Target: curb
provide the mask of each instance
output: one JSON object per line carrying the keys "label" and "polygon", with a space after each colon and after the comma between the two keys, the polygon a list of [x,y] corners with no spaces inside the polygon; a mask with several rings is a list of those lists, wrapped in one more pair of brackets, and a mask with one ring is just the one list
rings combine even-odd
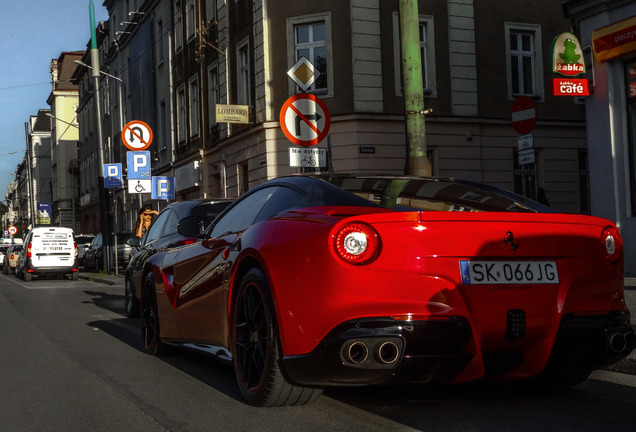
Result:
{"label": "curb", "polygon": [[602,368],[605,370],[623,373],[625,374],[636,375],[636,358],[634,350],[629,356],[612,365]]}
{"label": "curb", "polygon": [[80,274],[78,278],[94,282],[101,283],[109,285],[115,285],[119,284],[116,281],[110,280],[105,277],[101,277],[97,275],[84,275]]}

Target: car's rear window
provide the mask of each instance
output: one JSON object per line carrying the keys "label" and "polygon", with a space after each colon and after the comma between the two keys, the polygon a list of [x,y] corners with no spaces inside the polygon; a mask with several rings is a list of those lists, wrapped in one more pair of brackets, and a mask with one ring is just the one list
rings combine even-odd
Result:
{"label": "car's rear window", "polygon": [[500,212],[545,212],[551,209],[519,195],[490,186],[481,185],[477,183],[429,178],[418,179],[408,178],[347,177],[346,177],[327,179],[333,184],[373,203],[397,211],[411,211],[415,210],[430,211],[477,211]]}

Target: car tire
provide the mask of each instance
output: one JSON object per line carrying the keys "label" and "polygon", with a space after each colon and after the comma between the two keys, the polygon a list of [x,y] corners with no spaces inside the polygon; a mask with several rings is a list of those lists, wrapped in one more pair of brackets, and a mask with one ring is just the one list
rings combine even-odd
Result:
{"label": "car tire", "polygon": [[233,330],[232,353],[237,381],[242,394],[250,405],[264,407],[303,405],[316,399],[322,393],[322,389],[298,386],[286,381],[279,367],[280,347],[273,303],[267,279],[261,270],[255,268],[248,271],[242,279],[235,298],[232,322]]}
{"label": "car tire", "polygon": [[160,338],[160,326],[159,319],[156,296],[155,286],[152,273],[145,278],[142,293],[143,296],[142,301],[141,328],[145,352],[152,355],[160,355],[166,350]]}
{"label": "car tire", "polygon": [[25,272],[23,275],[23,280],[26,282],[31,282],[32,280],[32,274],[28,272]]}
{"label": "car tire", "polygon": [[74,282],[75,281],[79,280],[79,272],[74,272],[71,274],[71,278]]}
{"label": "car tire", "polygon": [[128,277],[126,277],[125,282],[125,296],[124,294],[125,305],[124,303],[126,316],[132,318],[136,318],[140,316],[140,308],[139,301],[136,297],[132,289],[132,283]]}

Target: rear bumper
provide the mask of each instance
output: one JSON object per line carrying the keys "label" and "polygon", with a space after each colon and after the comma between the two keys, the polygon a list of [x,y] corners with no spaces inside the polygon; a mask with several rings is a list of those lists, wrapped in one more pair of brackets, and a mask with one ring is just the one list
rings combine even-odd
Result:
{"label": "rear bumper", "polygon": [[37,275],[53,275],[70,274],[78,271],[78,261],[76,258],[71,265],[65,266],[56,266],[44,267],[34,266],[30,261],[26,263],[25,268],[25,272],[31,273]]}
{"label": "rear bumper", "polygon": [[[453,377],[466,367],[472,358],[466,347],[473,336],[467,319],[460,317],[453,317],[444,320],[418,321],[397,321],[388,317],[348,321],[338,326],[325,337],[315,350],[306,355],[286,357],[282,359],[283,368],[289,379],[297,383],[307,385],[345,385],[376,384],[388,382],[429,382],[434,379],[440,379]],[[391,356],[381,359],[379,351],[387,343],[392,344],[396,347],[397,355],[393,362]],[[362,348],[359,343],[366,345],[366,355],[352,353],[352,349]]]}
{"label": "rear bumper", "polygon": [[348,321],[334,328],[310,354],[284,357],[281,361],[286,377],[297,384],[316,386],[327,385],[357,385],[395,383],[446,383],[468,381],[487,376],[513,379],[537,375],[533,371],[547,369],[553,371],[576,367],[595,369],[617,361],[626,356],[636,347],[636,338],[630,324],[629,313],[616,311],[608,314],[579,316],[564,315],[555,342],[547,344],[551,353],[546,367],[546,356],[538,356],[543,359],[531,358],[522,350],[492,353],[481,352],[476,346],[469,321],[463,317],[452,317],[441,320],[419,321],[396,321],[389,317]]}

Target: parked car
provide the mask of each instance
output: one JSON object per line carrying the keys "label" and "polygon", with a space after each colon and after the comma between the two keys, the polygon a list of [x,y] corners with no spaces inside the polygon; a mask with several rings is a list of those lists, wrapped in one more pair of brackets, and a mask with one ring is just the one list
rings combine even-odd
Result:
{"label": "parked car", "polygon": [[5,255],[9,247],[14,244],[20,244],[24,243],[22,238],[1,238],[0,241],[0,264],[3,264]]}
{"label": "parked car", "polygon": [[[118,233],[111,233],[112,237],[111,246],[111,265],[117,265],[117,267],[126,268],[130,259],[132,248],[126,242],[132,237],[132,233],[128,232],[120,232]],[[97,234],[84,254],[84,269],[88,271],[93,271],[97,272],[105,268],[103,253],[103,238],[101,233]],[[117,245],[115,249],[115,244]]]}
{"label": "parked car", "polygon": [[189,216],[197,216],[206,227],[234,200],[217,200],[213,201],[201,200],[190,200],[169,204],[154,220],[143,239],[136,237],[131,238],[128,243],[132,246],[135,251],[125,272],[125,309],[128,317],[139,317],[139,299],[142,281],[141,276],[143,265],[148,257],[159,251],[194,241],[190,236],[186,238],[177,232],[178,221]]}
{"label": "parked car", "polygon": [[11,245],[9,244],[0,244],[0,264],[3,264],[5,257],[7,251]]}
{"label": "parked car", "polygon": [[84,257],[85,251],[89,248],[91,243],[94,239],[96,235],[90,234],[79,234],[75,236],[75,241],[77,245],[78,249],[78,257],[79,265],[82,266],[84,265]]}
{"label": "parked car", "polygon": [[18,259],[16,267],[16,275],[27,282],[31,281],[33,275],[42,276],[56,275],[61,276],[69,276],[74,280],[79,279],[77,257],[78,253],[72,229],[63,227],[35,227],[25,236],[23,250]]}
{"label": "parked car", "polygon": [[622,239],[614,222],[593,216],[560,214],[547,207],[501,189],[456,179],[326,174],[322,176],[291,176],[265,182],[240,197],[203,232],[199,218],[191,217],[179,221],[179,234],[198,238],[196,242],[156,253],[148,259],[142,272],[141,329],[145,351],[156,356],[168,344],[184,346],[232,360],[239,388],[249,404],[260,406],[307,404],[318,396],[323,386],[429,382],[460,383],[488,377],[504,380],[535,378],[552,386],[572,386],[585,380],[593,370],[627,356],[636,344],[624,295]]}
{"label": "parked car", "polygon": [[2,264],[3,268],[3,274],[7,275],[14,273],[16,268],[17,260],[23,247],[21,244],[17,244],[13,245],[10,245],[6,252],[6,258],[4,259]]}

